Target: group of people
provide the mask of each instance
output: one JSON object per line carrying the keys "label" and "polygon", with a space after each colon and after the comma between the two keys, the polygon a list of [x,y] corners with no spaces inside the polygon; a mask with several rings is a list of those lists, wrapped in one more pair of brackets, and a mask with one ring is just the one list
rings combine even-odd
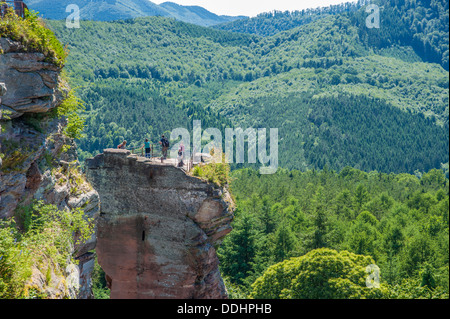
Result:
{"label": "group of people", "polygon": [[[167,155],[170,144],[169,140],[164,136],[166,135],[162,135],[161,139],[159,142],[162,148],[162,151],[161,162],[163,162],[163,160],[167,159]],[[151,142],[147,139],[145,139],[145,141],[141,148],[137,149],[140,150],[145,150],[145,157],[147,158],[151,158],[152,156],[152,147]],[[183,142],[181,142],[180,145],[178,152],[178,157],[179,161],[178,166],[180,167],[184,166],[184,162],[183,161],[185,152],[185,148]],[[125,139],[118,147],[118,149],[126,149],[127,143]]]}

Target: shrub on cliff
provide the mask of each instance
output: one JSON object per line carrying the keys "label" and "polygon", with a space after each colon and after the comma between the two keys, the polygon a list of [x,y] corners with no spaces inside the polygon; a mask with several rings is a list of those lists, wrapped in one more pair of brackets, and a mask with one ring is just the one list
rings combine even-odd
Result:
{"label": "shrub on cliff", "polygon": [[[192,175],[206,180],[215,184],[221,187],[226,186],[230,184],[230,166],[225,160],[225,154],[219,153],[213,149],[209,152],[213,158],[211,162],[205,165],[197,166],[192,170]],[[216,152],[216,155],[213,154]],[[222,157],[222,159],[219,158]]]}
{"label": "shrub on cliff", "polygon": [[63,46],[53,33],[45,25],[42,19],[39,18],[37,12],[25,10],[25,18],[18,17],[10,7],[5,16],[0,21],[0,37],[6,37],[23,44],[26,51],[33,52],[41,52],[47,57],[47,61],[55,64],[60,67],[64,65],[67,53]]}
{"label": "shrub on cliff", "polygon": [[[40,201],[33,205],[19,209],[19,217],[6,221],[0,221],[0,299],[41,298],[47,298],[40,288],[31,284],[32,268],[37,268],[42,274],[46,274],[47,285],[50,281],[52,271],[57,273],[66,267],[71,258],[74,243],[74,235],[77,235],[78,243],[86,241],[93,233],[93,223],[83,217],[85,213],[80,209],[69,211],[60,211],[53,205],[45,205]],[[45,262],[48,258],[54,263]]]}
{"label": "shrub on cliff", "polygon": [[68,94],[68,96],[56,110],[58,116],[66,116],[67,120],[67,125],[65,129],[65,134],[69,137],[73,139],[79,139],[82,137],[82,133],[84,129],[85,124],[85,120],[81,115],[85,109],[84,102],[79,98],[75,94],[73,89]]}
{"label": "shrub on cliff", "polygon": [[24,290],[25,284],[31,275],[31,259],[27,250],[24,251],[24,244],[17,240],[20,235],[17,230],[10,221],[5,222],[0,220],[0,299],[20,298],[24,298]]}

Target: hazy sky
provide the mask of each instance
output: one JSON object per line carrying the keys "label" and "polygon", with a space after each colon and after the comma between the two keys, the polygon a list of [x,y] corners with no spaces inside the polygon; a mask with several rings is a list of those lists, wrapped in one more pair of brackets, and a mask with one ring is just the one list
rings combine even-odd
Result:
{"label": "hazy sky", "polygon": [[203,7],[212,12],[221,15],[235,15],[255,16],[260,13],[276,10],[280,10],[282,11],[289,10],[289,11],[328,6],[332,4],[338,4],[346,2],[354,2],[354,0],[162,0],[150,0],[153,2],[159,4],[168,1],[177,3],[181,5],[197,5]]}

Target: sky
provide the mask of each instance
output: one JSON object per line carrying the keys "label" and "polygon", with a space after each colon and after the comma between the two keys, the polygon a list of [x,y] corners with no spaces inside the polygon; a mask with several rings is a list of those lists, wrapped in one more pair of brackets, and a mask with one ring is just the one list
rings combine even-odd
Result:
{"label": "sky", "polygon": [[241,15],[253,17],[260,13],[276,10],[283,11],[290,10],[288,11],[300,10],[309,8],[324,7],[335,4],[338,4],[346,2],[354,2],[354,0],[161,0],[150,0],[154,3],[159,4],[167,1],[174,2],[181,5],[198,5],[218,15],[230,15],[234,16]]}

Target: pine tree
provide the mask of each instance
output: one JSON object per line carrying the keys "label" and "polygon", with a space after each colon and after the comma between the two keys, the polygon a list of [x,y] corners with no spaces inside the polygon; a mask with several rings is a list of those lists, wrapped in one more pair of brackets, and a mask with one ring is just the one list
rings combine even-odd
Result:
{"label": "pine tree", "polygon": [[282,222],[275,233],[274,244],[274,254],[273,252],[275,262],[280,262],[284,260],[289,257],[291,252],[293,251],[296,243],[296,239],[290,227],[286,222]]}
{"label": "pine tree", "polygon": [[242,212],[242,214],[234,226],[234,231],[225,239],[218,252],[218,254],[221,260],[221,269],[225,276],[229,276],[231,281],[235,283],[242,284],[244,283],[244,279],[252,273],[252,266],[256,253],[256,239],[258,234],[254,226],[256,221],[248,213]]}

